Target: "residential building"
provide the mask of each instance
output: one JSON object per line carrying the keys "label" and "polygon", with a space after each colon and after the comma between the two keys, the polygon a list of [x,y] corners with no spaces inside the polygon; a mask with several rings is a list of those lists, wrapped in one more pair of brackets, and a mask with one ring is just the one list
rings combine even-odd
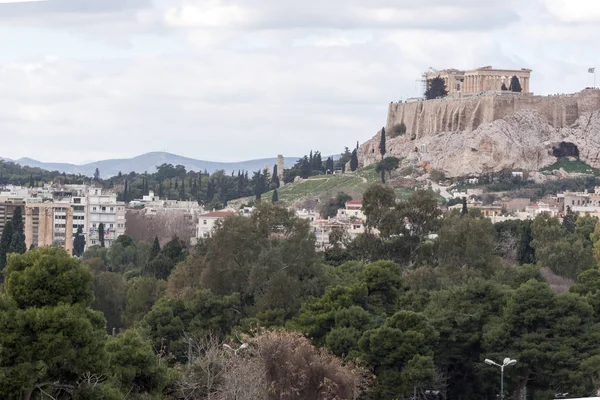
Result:
{"label": "residential building", "polygon": [[543,214],[547,214],[553,217],[561,215],[562,209],[562,205],[559,203],[552,203],[542,201],[530,204],[526,208],[525,212],[534,218],[538,215]]}
{"label": "residential building", "polygon": [[56,246],[63,247],[67,252],[71,253],[73,248],[73,218],[74,212],[72,206],[67,202],[57,202],[47,201],[40,203],[28,203],[25,207],[25,242],[27,247]]}
{"label": "residential building", "polygon": [[110,247],[119,236],[125,234],[125,203],[117,201],[117,197],[116,193],[97,187],[90,187],[87,193],[87,246],[92,246],[100,244],[98,229],[102,223],[104,226],[104,243],[105,247]]}
{"label": "residential building", "polygon": [[362,210],[362,200],[350,200],[345,203],[345,208],[338,210],[337,218],[344,219],[357,219],[365,221],[366,217]]}
{"label": "residential building", "polygon": [[200,214],[197,231],[197,238],[206,238],[210,237],[214,229],[217,222],[231,216],[236,215],[236,212],[232,211],[215,211],[204,214]]}

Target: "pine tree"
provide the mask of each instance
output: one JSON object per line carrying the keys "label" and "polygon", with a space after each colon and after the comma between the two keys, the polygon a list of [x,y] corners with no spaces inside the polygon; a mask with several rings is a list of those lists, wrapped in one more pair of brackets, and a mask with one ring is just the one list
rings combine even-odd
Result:
{"label": "pine tree", "polygon": [[157,257],[161,250],[159,241],[157,236],[155,236],[152,247],[151,248],[149,257],[149,261],[151,261],[155,259]]}
{"label": "pine tree", "polygon": [[445,83],[444,79],[439,76],[436,77],[427,81],[427,89],[424,95],[428,100],[446,97],[448,93]]}
{"label": "pine tree", "polygon": [[517,76],[516,75],[511,78],[511,80],[509,90],[513,92],[522,92],[522,88],[519,80]]}
{"label": "pine tree", "polygon": [[357,151],[358,150],[354,149],[350,160],[350,168],[353,172],[357,170],[358,168],[358,162]]}
{"label": "pine tree", "polygon": [[73,255],[77,257],[81,257],[83,255],[85,247],[85,236],[83,233],[82,227],[80,226],[79,225],[75,236],[73,240]]}
{"label": "pine tree", "polygon": [[104,236],[105,231],[104,228],[104,224],[102,223],[100,223],[98,227],[98,236],[100,247],[105,247]]}
{"label": "pine tree", "polygon": [[5,225],[2,233],[2,237],[0,239],[0,271],[2,271],[6,265],[6,257],[9,251],[10,246],[12,239],[13,234],[12,223],[11,221],[7,221]]}
{"label": "pine tree", "polygon": [[384,126],[381,131],[380,143],[379,150],[382,157],[382,160],[386,153],[386,134]]}

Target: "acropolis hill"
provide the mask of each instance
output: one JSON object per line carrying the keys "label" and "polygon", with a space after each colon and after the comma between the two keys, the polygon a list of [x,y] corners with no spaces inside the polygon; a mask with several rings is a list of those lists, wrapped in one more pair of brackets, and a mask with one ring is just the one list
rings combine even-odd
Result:
{"label": "acropolis hill", "polygon": [[[504,169],[535,171],[552,164],[561,156],[578,156],[583,162],[600,169],[600,89],[587,89],[578,93],[565,95],[536,96],[530,93],[517,93],[497,90],[475,93],[457,92],[442,99],[428,100],[419,100],[389,104],[387,121],[385,125],[388,156],[395,156],[430,169],[434,168],[443,171],[449,176],[477,175],[488,172],[497,172]],[[368,166],[382,159],[379,153],[380,132],[373,138],[359,147],[359,161],[361,166]],[[520,70],[528,76],[530,70]],[[402,134],[401,126],[407,130]]]}

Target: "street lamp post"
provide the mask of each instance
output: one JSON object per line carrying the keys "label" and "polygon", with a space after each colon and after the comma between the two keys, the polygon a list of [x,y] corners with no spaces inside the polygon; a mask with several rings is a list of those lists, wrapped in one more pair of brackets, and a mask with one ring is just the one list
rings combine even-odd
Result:
{"label": "street lamp post", "polygon": [[504,387],[503,383],[504,377],[504,367],[508,366],[513,365],[518,361],[513,359],[507,358],[503,359],[503,364],[499,364],[489,359],[485,359],[484,362],[489,365],[493,365],[499,367],[500,367],[501,373],[501,384],[500,399],[503,400],[504,398]]}

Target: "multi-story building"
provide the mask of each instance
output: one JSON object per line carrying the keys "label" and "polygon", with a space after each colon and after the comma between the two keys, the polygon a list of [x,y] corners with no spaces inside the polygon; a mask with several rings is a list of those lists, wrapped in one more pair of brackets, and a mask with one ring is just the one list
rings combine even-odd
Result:
{"label": "multi-story building", "polygon": [[200,215],[198,225],[197,234],[197,238],[206,238],[210,237],[214,229],[217,222],[231,216],[236,215],[236,213],[232,211],[214,211],[204,214]]}
{"label": "multi-story building", "polygon": [[25,241],[28,248],[32,246],[36,247],[47,246],[60,246],[70,253],[73,248],[73,210],[68,202],[57,202],[48,201],[37,203],[28,203],[25,207]]}
{"label": "multi-story building", "polygon": [[121,235],[125,235],[125,202],[117,202],[117,194],[98,187],[90,187],[87,193],[87,227],[86,231],[87,237],[87,246],[100,245],[100,237],[98,229],[102,223],[104,226],[104,243],[105,247],[110,247],[115,240]]}

